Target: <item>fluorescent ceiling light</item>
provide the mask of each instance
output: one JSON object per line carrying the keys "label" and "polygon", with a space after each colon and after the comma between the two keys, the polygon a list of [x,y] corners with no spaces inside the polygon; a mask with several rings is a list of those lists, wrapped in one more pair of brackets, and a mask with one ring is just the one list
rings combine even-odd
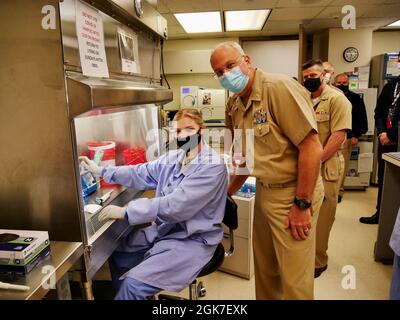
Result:
{"label": "fluorescent ceiling light", "polygon": [[174,15],[184,29],[188,33],[199,33],[218,32],[222,31],[220,12],[216,11],[214,12],[210,12],[188,13],[179,13]]}
{"label": "fluorescent ceiling light", "polygon": [[400,27],[400,20],[398,20],[394,22],[386,26],[389,27]]}
{"label": "fluorescent ceiling light", "polygon": [[263,27],[271,11],[270,9],[266,9],[262,10],[252,10],[230,11],[224,11],[225,17],[225,27],[226,31],[238,31],[257,30],[261,30]]}

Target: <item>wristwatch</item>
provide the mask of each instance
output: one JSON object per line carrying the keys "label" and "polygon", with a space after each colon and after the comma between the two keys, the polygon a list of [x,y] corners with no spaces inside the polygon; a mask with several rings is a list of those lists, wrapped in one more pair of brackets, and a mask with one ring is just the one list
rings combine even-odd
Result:
{"label": "wristwatch", "polygon": [[309,201],[305,199],[298,199],[296,196],[294,202],[297,207],[302,210],[303,210],[307,209],[311,207],[311,201]]}

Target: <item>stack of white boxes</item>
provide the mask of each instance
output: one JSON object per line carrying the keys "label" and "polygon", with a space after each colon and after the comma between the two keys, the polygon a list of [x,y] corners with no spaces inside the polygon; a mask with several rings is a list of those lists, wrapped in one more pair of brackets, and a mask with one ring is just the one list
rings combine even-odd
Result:
{"label": "stack of white boxes", "polygon": [[[224,262],[219,270],[229,273],[248,279],[252,277],[254,273],[253,251],[252,246],[252,230],[254,210],[255,196],[248,198],[235,195],[232,197],[238,206],[238,228],[234,233],[234,241],[235,249],[232,256],[225,258]],[[224,239],[223,244],[226,249],[229,248],[229,239]],[[226,227],[223,232],[229,233]]]}
{"label": "stack of white boxes", "polygon": [[370,66],[368,65],[369,66],[357,67],[356,66],[355,71],[358,75],[358,89],[367,89],[369,85]]}
{"label": "stack of white boxes", "polygon": [[372,149],[373,146],[371,142],[359,142],[357,146],[352,148],[352,154],[350,159],[348,171],[345,180],[344,184],[346,188],[367,188],[370,184],[370,175],[372,171],[373,160],[373,156]]}

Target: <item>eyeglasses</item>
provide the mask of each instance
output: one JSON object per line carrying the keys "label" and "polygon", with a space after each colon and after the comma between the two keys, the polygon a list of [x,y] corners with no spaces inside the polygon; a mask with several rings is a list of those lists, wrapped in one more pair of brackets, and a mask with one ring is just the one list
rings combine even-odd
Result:
{"label": "eyeglasses", "polygon": [[225,71],[229,71],[231,70],[240,64],[239,61],[245,56],[239,56],[236,60],[229,62],[222,68],[215,71],[213,75],[216,80],[217,80],[221,77],[222,77]]}

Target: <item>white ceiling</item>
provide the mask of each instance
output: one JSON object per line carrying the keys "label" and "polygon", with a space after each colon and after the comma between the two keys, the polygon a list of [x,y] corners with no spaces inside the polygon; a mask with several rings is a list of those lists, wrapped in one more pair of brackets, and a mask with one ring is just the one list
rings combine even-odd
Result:
{"label": "white ceiling", "polygon": [[[168,20],[168,27],[169,39],[174,39],[204,37],[220,37],[253,36],[288,35],[298,34],[299,24],[304,24],[307,32],[315,32],[330,28],[341,27],[341,20],[344,15],[340,12],[344,5],[353,5],[356,9],[356,27],[371,27],[377,29],[385,26],[390,23],[400,19],[400,0],[158,0],[157,5],[158,11]],[[245,9],[272,9],[272,12],[262,31],[242,32],[227,32],[199,34],[186,34],[172,13],[211,11],[220,11],[222,18],[224,10],[242,10]]]}

